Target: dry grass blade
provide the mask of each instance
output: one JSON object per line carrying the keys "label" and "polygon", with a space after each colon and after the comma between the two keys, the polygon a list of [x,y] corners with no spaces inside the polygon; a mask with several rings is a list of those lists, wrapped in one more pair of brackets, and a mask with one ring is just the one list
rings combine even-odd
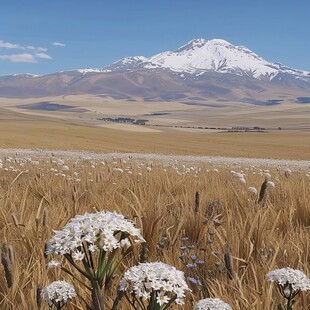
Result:
{"label": "dry grass blade", "polygon": [[35,218],[36,225],[36,229],[38,230],[40,225],[41,219],[41,214],[43,206],[44,200],[44,199],[42,196],[37,212]]}
{"label": "dry grass blade", "polygon": [[14,225],[17,227],[19,227],[20,224],[18,220],[15,212],[14,211],[11,215],[13,220]]}

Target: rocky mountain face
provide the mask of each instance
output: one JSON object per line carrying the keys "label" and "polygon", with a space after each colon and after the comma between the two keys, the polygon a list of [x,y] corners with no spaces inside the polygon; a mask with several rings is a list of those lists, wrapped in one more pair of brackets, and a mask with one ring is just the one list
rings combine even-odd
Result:
{"label": "rocky mountain face", "polygon": [[168,51],[147,58],[142,56],[124,58],[104,68],[98,69],[83,69],[59,72],[47,75],[39,76],[28,74],[5,76],[0,76],[0,97],[37,97],[82,94],[95,94],[113,97],[119,99],[136,100],[137,98],[147,101],[167,101],[174,100],[190,102],[215,101],[238,101],[259,104],[278,104],[285,100],[291,100],[304,103],[310,98],[310,72],[296,70],[277,63],[268,62],[244,46],[235,46],[224,40],[216,39],[207,41],[203,39],[196,39],[189,42],[175,51]]}

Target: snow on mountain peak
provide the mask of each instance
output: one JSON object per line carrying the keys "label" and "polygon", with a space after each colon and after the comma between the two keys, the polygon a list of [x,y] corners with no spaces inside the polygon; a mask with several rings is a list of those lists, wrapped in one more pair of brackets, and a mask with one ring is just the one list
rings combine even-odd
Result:
{"label": "snow on mountain peak", "polygon": [[202,48],[207,45],[209,46],[216,45],[226,46],[230,46],[233,45],[226,41],[221,39],[217,39],[207,40],[199,38],[200,39],[195,39],[190,41],[175,51],[177,52],[188,51],[197,49]]}
{"label": "snow on mountain peak", "polygon": [[207,40],[199,38],[190,41],[176,50],[163,52],[147,58],[142,56],[130,57],[126,57],[116,62],[105,68],[114,71],[123,71],[147,69],[167,69],[174,72],[200,75],[206,72],[211,72],[228,73],[243,76],[249,76],[254,78],[271,80],[280,73],[288,73],[301,77],[306,76],[304,72],[292,69],[276,63],[272,63],[265,60],[244,46],[236,46],[222,39],[217,39]]}
{"label": "snow on mountain peak", "polygon": [[106,69],[108,69],[114,71],[131,70],[131,69],[136,67],[143,63],[148,61],[148,58],[147,58],[143,56],[129,56],[131,57],[126,57],[119,60],[106,67]]}
{"label": "snow on mountain peak", "polygon": [[17,73],[19,74],[14,74],[11,76],[25,78],[29,78],[38,77],[39,75],[28,73]]}
{"label": "snow on mountain peak", "polygon": [[179,48],[176,52],[179,52],[187,50],[192,50],[196,48],[199,48],[205,45],[207,41],[203,39],[195,39],[193,40],[192,40],[187,43]]}
{"label": "snow on mountain peak", "polygon": [[176,72],[199,73],[203,71],[213,71],[225,73],[230,73],[240,75],[246,74],[257,78],[263,75],[270,77],[278,71],[274,68],[270,67],[268,62],[264,60],[248,49],[241,46],[235,46],[225,40],[217,39],[209,40],[199,39],[195,39],[182,46],[182,47],[173,52],[166,52],[158,54],[149,58],[144,68],[166,68]]}

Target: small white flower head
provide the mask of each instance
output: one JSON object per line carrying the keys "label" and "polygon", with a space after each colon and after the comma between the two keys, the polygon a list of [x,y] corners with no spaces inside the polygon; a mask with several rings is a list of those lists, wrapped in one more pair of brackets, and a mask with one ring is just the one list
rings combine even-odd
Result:
{"label": "small white flower head", "polygon": [[113,168],[113,171],[116,172],[123,173],[124,170],[121,168]]}
{"label": "small white flower head", "polygon": [[217,298],[207,298],[199,301],[195,304],[193,310],[232,310],[232,307],[228,304]]}
{"label": "small white flower head", "polygon": [[83,260],[85,255],[83,248],[86,247],[92,252],[101,249],[105,251],[112,251],[118,248],[128,247],[133,243],[145,242],[142,236],[139,229],[134,226],[134,223],[127,219],[122,215],[115,212],[102,211],[97,213],[91,213],[83,215],[78,215],[69,221],[61,231],[54,231],[55,235],[48,241],[46,252],[47,255],[55,253],[61,255],[71,255],[75,261]]}
{"label": "small white flower head", "polygon": [[273,189],[275,187],[275,183],[271,181],[267,181],[267,184],[266,184],[268,188],[272,187]]}
{"label": "small white flower head", "polygon": [[245,184],[246,184],[246,180],[243,178],[239,178],[240,183]]}
{"label": "small white flower head", "polygon": [[245,175],[243,173],[239,172],[234,172],[232,173],[233,177],[240,179],[245,177]]}
{"label": "small white flower head", "polygon": [[248,190],[249,192],[256,195],[258,192],[256,188],[254,187],[249,187]]}
{"label": "small white flower head", "polygon": [[48,268],[55,268],[61,265],[61,263],[59,261],[53,260],[48,263]]}
{"label": "small white flower head", "polygon": [[279,285],[281,294],[286,298],[295,293],[296,295],[300,291],[305,291],[310,290],[310,280],[301,270],[294,269],[287,267],[288,268],[277,269],[272,271],[267,274],[267,281],[275,282]]}
{"label": "small white flower head", "polygon": [[66,165],[65,164],[62,168],[62,171],[69,171],[69,167]]}
{"label": "small white flower head", "polygon": [[272,180],[271,179],[271,174],[268,172],[264,172],[263,176],[264,175],[265,176],[265,180],[268,181]]}
{"label": "small white flower head", "polygon": [[58,305],[62,306],[68,302],[68,300],[72,299],[72,298],[76,297],[76,293],[74,287],[70,284],[65,281],[56,281],[54,282],[53,282],[49,285],[43,288],[41,292],[41,298],[46,301],[48,302],[49,306],[56,305],[60,304]]}
{"label": "small white flower head", "polygon": [[84,253],[80,251],[75,251],[77,252],[73,252],[72,257],[75,261],[77,261],[84,260],[82,259],[86,256],[85,255]]}
{"label": "small white flower head", "polygon": [[174,267],[161,262],[156,262],[152,263],[142,263],[137,266],[135,266],[126,271],[120,283],[121,283],[119,289],[125,291],[134,296],[146,302],[151,299],[151,296],[156,299],[156,303],[160,306],[167,304],[174,297],[177,304],[183,304],[186,291],[190,291],[190,290],[185,280],[183,272],[178,270]]}

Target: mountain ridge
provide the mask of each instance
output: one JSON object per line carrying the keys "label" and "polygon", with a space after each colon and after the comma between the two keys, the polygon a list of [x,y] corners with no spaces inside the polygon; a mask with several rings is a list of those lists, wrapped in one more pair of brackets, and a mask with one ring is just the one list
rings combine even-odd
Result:
{"label": "mountain ridge", "polygon": [[150,57],[138,56],[125,57],[103,68],[93,68],[62,71],[40,76],[27,74],[0,76],[0,97],[16,97],[21,98],[68,95],[73,94],[95,94],[128,100],[139,98],[146,101],[185,100],[189,101],[198,97],[200,101],[211,100],[231,100],[258,104],[272,100],[295,100],[299,97],[310,97],[310,72],[294,69],[278,63],[269,62],[247,48],[243,46],[236,46],[222,39],[207,40],[203,39],[195,39],[188,42],[174,51],[168,51],[154,55]]}
{"label": "mountain ridge", "polygon": [[[194,39],[174,51],[169,51],[157,54],[147,58],[142,56],[134,57],[126,57],[104,68],[113,71],[117,70],[118,64],[122,64],[121,69],[130,70],[142,68],[148,69],[161,68],[165,68],[177,72],[184,72],[193,74],[205,71],[212,71],[224,73],[230,73],[238,75],[249,75],[255,78],[261,79],[263,77],[271,80],[279,73],[284,73],[293,74],[301,78],[310,78],[310,72],[294,69],[278,63],[269,62],[256,54],[246,47],[242,46],[236,46],[224,40],[220,39],[205,40],[203,39]],[[129,59],[134,59],[139,57],[139,61],[129,61]]]}

